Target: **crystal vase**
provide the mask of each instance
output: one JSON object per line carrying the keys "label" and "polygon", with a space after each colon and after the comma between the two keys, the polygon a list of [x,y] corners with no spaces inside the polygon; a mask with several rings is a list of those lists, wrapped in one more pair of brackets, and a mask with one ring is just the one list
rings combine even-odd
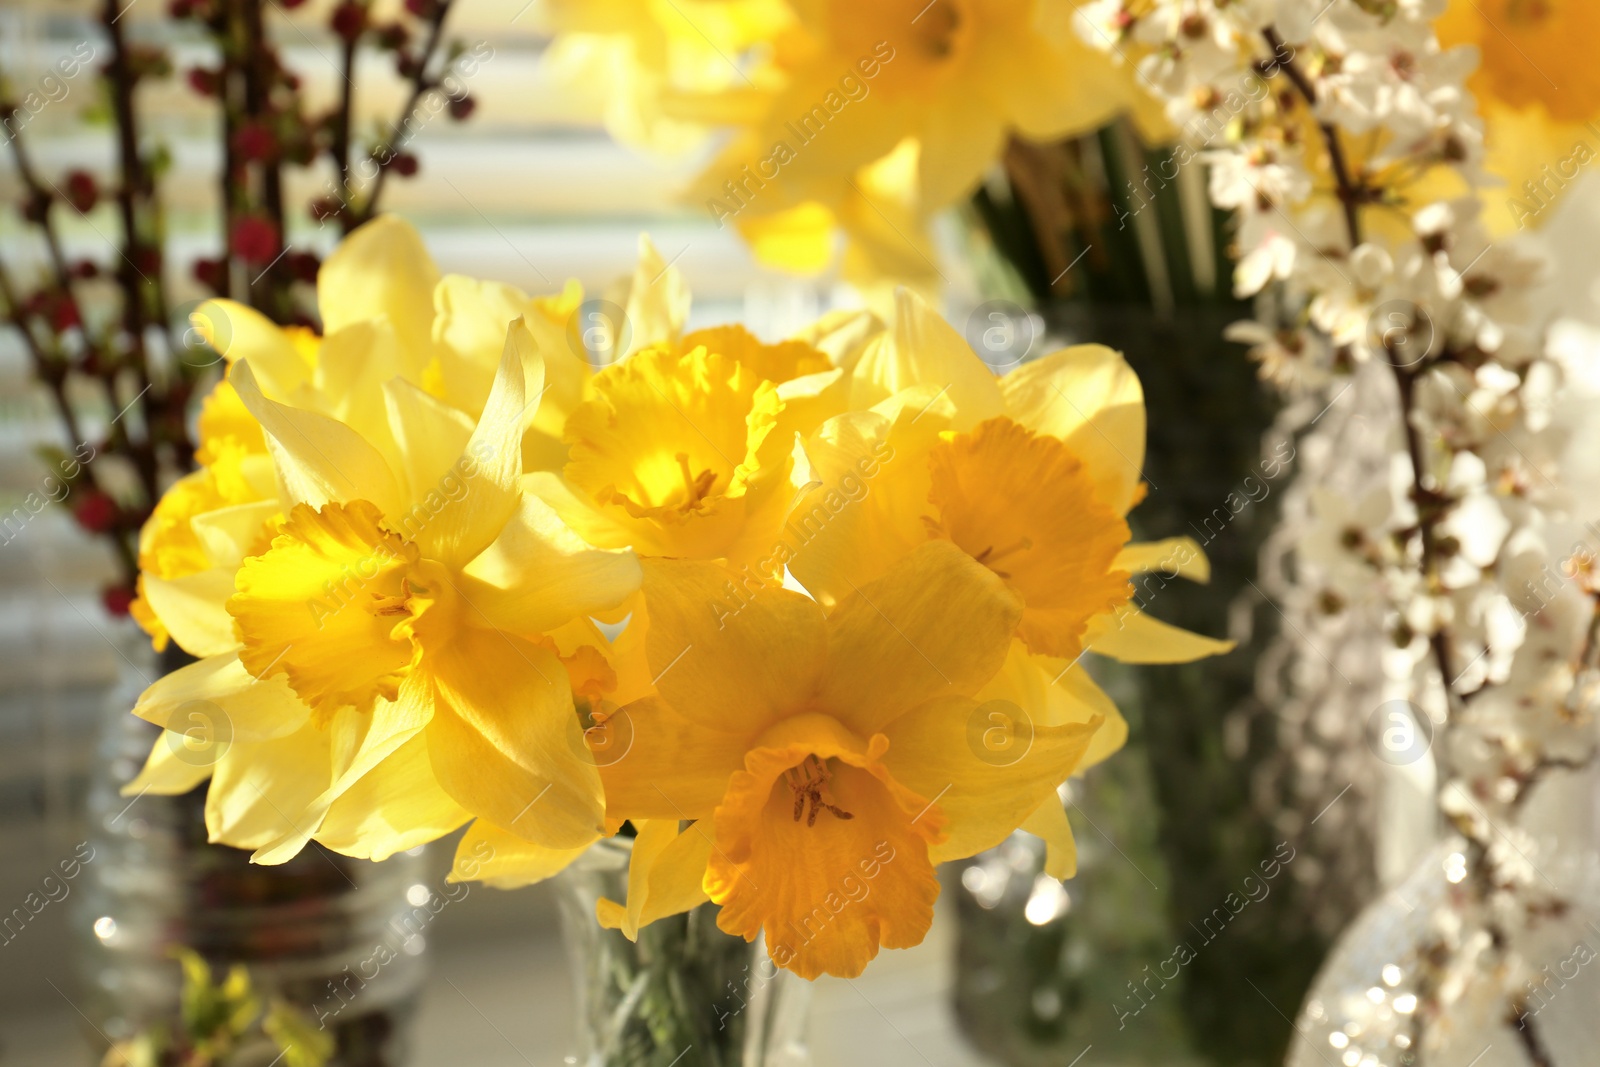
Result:
{"label": "crystal vase", "polygon": [[586,1067],[810,1067],[805,1038],[810,1000],[810,984],[773,964],[759,938],[754,944],[723,932],[716,925],[718,906],[706,903],[686,913],[659,920],[640,930],[637,942],[597,924],[596,905],[601,898],[624,902],[631,838],[619,837],[599,842],[556,878],[574,984],[578,1033],[576,1057],[566,1061]]}
{"label": "crystal vase", "polygon": [[1317,977],[1301,1011],[1287,1067],[1437,1067],[1471,1064],[1475,1067],[1578,1067],[1594,1063],[1600,1040],[1600,843],[1595,836],[1596,768],[1592,765],[1543,781],[1527,807],[1495,822],[1489,862],[1497,874],[1486,886],[1475,873],[1483,862],[1466,839],[1453,833],[1427,853],[1408,879],[1370,905],[1342,936]]}

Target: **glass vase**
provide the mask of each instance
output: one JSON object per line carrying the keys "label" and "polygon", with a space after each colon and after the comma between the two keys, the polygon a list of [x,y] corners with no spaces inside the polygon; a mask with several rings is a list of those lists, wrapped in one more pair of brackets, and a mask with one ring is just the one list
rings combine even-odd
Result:
{"label": "glass vase", "polygon": [[350,859],[311,843],[294,859],[277,867],[251,864],[249,852],[208,843],[204,814],[206,786],[181,796],[121,796],[120,788],[137,774],[161,731],[128,713],[149,679],[182,663],[169,658],[159,666],[138,634],[121,643],[129,667],[110,697],[89,786],[87,854],[73,916],[85,1010],[98,1033],[116,1042],[178,1017],[182,976],[173,949],[192,948],[216,970],[243,963],[262,998],[280,997],[300,1012],[308,1025],[331,1032],[335,1051],[327,1067],[398,1067],[408,1061],[410,1033],[425,976],[425,948],[433,919],[447,899],[420,849],[380,863]]}
{"label": "glass vase", "polygon": [[1078,842],[1078,872],[1063,884],[1044,871],[1045,849],[1040,839],[1021,832],[963,864],[952,890],[959,918],[953,1006],[963,1034],[990,1059],[1010,1067],[1058,1067],[1093,1046],[1093,1063],[1121,1067],[1158,1063],[1166,1067],[1195,1067],[1202,1062],[1193,1052],[1184,1011],[1184,973],[1156,977],[1150,967],[1170,955],[1176,940],[1166,914],[1166,897],[1149,878],[1169,883],[1152,830],[1156,809],[1142,761],[1113,759],[1063,788]]}
{"label": "glass vase", "polygon": [[574,984],[578,1028],[576,1057],[566,1060],[584,1067],[810,1067],[805,1031],[809,1021],[810,985],[771,961],[760,938],[751,944],[716,927],[718,907],[709,903],[643,927],[636,942],[597,923],[595,906],[602,897],[624,903],[632,838],[618,837],[599,842],[556,878]]}
{"label": "glass vase", "polygon": [[1450,1064],[1496,1067],[1579,1067],[1593,1063],[1600,1042],[1600,843],[1595,836],[1596,768],[1592,765],[1543,783],[1530,806],[1494,824],[1491,866],[1502,874],[1485,887],[1475,874],[1480,861],[1467,839],[1454,833],[1428,851],[1409,877],[1362,912],[1337,943],[1313,985],[1297,1021],[1288,1067],[1428,1067]]}

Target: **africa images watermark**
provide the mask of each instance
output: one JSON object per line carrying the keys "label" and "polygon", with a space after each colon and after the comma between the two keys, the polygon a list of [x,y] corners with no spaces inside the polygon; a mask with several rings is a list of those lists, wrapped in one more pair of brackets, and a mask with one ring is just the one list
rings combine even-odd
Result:
{"label": "africa images watermark", "polygon": [[[479,465],[493,458],[496,449],[489,442],[479,441],[469,447],[468,451],[442,475],[434,487],[399,518],[392,528],[406,544],[414,544],[424,529],[451,505],[461,503],[469,493],[471,480],[478,474]],[[356,600],[362,590],[399,559],[396,549],[387,541],[382,541],[367,554],[352,562],[342,565],[338,580],[328,579],[323,583],[323,596],[308,602],[317,629],[321,630],[328,620]]]}
{"label": "africa images watermark", "polygon": [[878,41],[871,54],[860,59],[838,79],[838,88],[829,90],[817,104],[785,124],[785,130],[794,137],[794,144],[784,137],[775,141],[765,156],[753,165],[743,165],[737,174],[725,182],[723,188],[728,200],[715,197],[707,198],[706,207],[719,228],[750,204],[767,183],[776,180],[782,168],[798,157],[798,148],[804,148],[823,134],[827,126],[852,103],[859,103],[871,93],[871,82],[896,55],[895,49],[886,41]]}
{"label": "africa images watermark", "polygon": [[[1259,862],[1260,877],[1253,872],[1242,880],[1243,895],[1236,891],[1230,891],[1221,903],[1201,920],[1201,926],[1190,925],[1202,939],[1198,946],[1202,949],[1222,935],[1232,921],[1252,903],[1260,903],[1271,893],[1271,883],[1296,856],[1296,850],[1287,842],[1280,842],[1272,856]],[[1177,979],[1182,968],[1198,957],[1198,950],[1187,941],[1178,943],[1170,955],[1155,965],[1155,973],[1151,974],[1151,966],[1145,964],[1143,982],[1129,981],[1130,999],[1137,1006],[1127,1007],[1114,1003],[1112,1007],[1119,1021],[1119,1030],[1125,1028],[1128,1019],[1138,1015],[1168,983]]]}
{"label": "africa images watermark", "polygon": [[[813,941],[831,921],[853,905],[862,903],[871,895],[872,883],[897,854],[893,846],[884,839],[875,844],[871,855],[858,861],[855,867],[840,878],[838,888],[828,892],[820,903],[796,920],[790,919],[786,925],[799,939],[801,948]],[[741,1013],[748,1005],[747,1000],[775,978],[781,968],[789,966],[798,954],[793,938],[786,937],[772,944],[769,956],[758,960],[753,974],[748,974],[738,986],[731,978],[726,984],[729,995],[712,1006],[720,1029],[725,1029],[728,1019]]]}
{"label": "africa images watermark", "polygon": [[[415,955],[421,944],[416,940],[449,905],[466,900],[472,887],[465,881],[477,878],[485,865],[495,857],[495,849],[486,841],[478,840],[469,855],[456,859],[463,881],[451,881],[438,893],[421,885],[412,886],[406,897],[409,909],[391,917],[385,927],[382,939],[374,943],[372,950],[352,965],[346,965],[338,978],[327,981],[328,994],[314,1008],[320,1029],[327,1029],[329,1022],[351,1004],[368,984],[376,981],[384,968],[403,955]],[[420,889],[428,894],[424,900],[411,893]]]}
{"label": "africa images watermark", "polygon": [[1258,62],[1246,76],[1239,87],[1224,94],[1214,90],[1212,98],[1199,105],[1204,109],[1187,122],[1175,146],[1165,159],[1158,161],[1154,174],[1148,162],[1142,167],[1143,179],[1137,186],[1132,178],[1126,180],[1129,210],[1117,209],[1120,229],[1125,228],[1128,220],[1139,214],[1154,201],[1156,192],[1176,180],[1179,172],[1203,153],[1190,145],[1208,146],[1232,125],[1250,104],[1261,104],[1272,93],[1268,81],[1295,58],[1295,50],[1285,42],[1280,42],[1273,55]]}
{"label": "africa images watermark", "polygon": [[[1541,981],[1525,980],[1526,992],[1517,997],[1518,1012],[1517,1021],[1519,1028],[1526,1028],[1529,1019],[1544,1010],[1569,983],[1577,979],[1584,967],[1593,962],[1600,954],[1584,940],[1579,939],[1569,954],[1556,963],[1556,973],[1552,975],[1550,965],[1543,966],[1540,971]],[[1590,932],[1600,938],[1600,928],[1590,921],[1587,925]]]}
{"label": "africa images watermark", "polygon": [[84,866],[93,861],[96,854],[94,848],[86,841],[76,845],[73,856],[58,862],[56,869],[42,878],[38,889],[27,893],[22,903],[0,918],[0,945],[9,946],[33,920],[51,904],[63,902],[71,892],[71,883],[81,872]]}
{"label": "africa images watermark", "polygon": [[[476,76],[482,66],[494,58],[495,50],[487,41],[479,41],[452,61],[434,86],[422,93],[415,106],[401,121],[391,140],[375,145],[365,157],[351,167],[348,175],[329,177],[324,187],[327,200],[343,209],[350,209],[353,193],[370,185],[384,168],[390,166],[426,125],[452,104],[468,99],[467,81]],[[337,215],[337,209],[321,213],[318,225],[324,225]]]}
{"label": "africa images watermark", "polygon": [[1565,157],[1542,167],[1538,177],[1524,182],[1522,192],[1526,199],[1509,198],[1506,205],[1518,229],[1525,229],[1531,221],[1556,202],[1558,195],[1578,178],[1583,168],[1600,155],[1600,124],[1592,120],[1583,127],[1594,139],[1581,138],[1575,142]]}
{"label": "africa images watermark", "polygon": [[43,479],[38,489],[28,492],[17,505],[0,515],[0,546],[8,545],[19,536],[28,524],[51,504],[61,504],[70,493],[86,466],[96,458],[96,451],[93,445],[86,442],[79,445],[72,455],[63,456],[57,460],[54,470]]}
{"label": "africa images watermark", "polygon": [[96,48],[88,40],[77,44],[69,54],[57,60],[52,69],[41,76],[36,88],[29,91],[13,103],[11,110],[0,117],[0,125],[4,130],[6,143],[15,139],[19,132],[50,105],[65,100],[70,94],[71,88],[69,84],[96,56]]}

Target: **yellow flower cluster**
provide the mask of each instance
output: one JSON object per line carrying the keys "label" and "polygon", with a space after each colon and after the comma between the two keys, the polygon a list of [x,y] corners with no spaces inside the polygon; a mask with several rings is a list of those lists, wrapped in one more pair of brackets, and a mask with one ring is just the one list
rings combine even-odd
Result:
{"label": "yellow flower cluster", "polygon": [[833,314],[792,339],[766,344],[736,325],[685,333],[687,291],[646,243],[626,302],[635,344],[598,370],[571,325],[581,293],[531,298],[506,286],[440,274],[408,225],[383,217],[351,235],[318,278],[323,335],[279,329],[239,304],[208,304],[197,318],[230,366],[202,412],[202,469],[173,487],[144,531],[140,620],[199,659],[150,686],[135,713],[166,728],[130,792],[182,793],[210,779],[206,816],[210,837],[282,863],[312,840],[344,854],[380,860],[463,827],[455,875],[513,886],[549,876],[626,822],[636,831],[627,901],[601,903],[600,921],[627,931],[711,899],[727,932],[765,940],[776,962],[805,976],[858,974],[879,948],[915,945],[929,928],[938,864],[993,846],[1020,827],[1045,838],[1057,877],[1074,870],[1073,840],[1056,788],[1123,744],[1126,724],[1076,661],[1088,649],[1132,662],[1188,661],[1229,647],[1158,623],[1133,605],[1131,575],[1156,568],[1204,580],[1206,561],[1192,541],[1130,545],[1125,515],[1141,499],[1145,419],[1139,383],[1118,354],[1096,345],[1066,349],[998,378],[921,299],[904,292],[888,326],[867,313]]}
{"label": "yellow flower cluster", "polygon": [[840,232],[846,236],[843,272],[860,285],[880,288],[885,281],[931,286],[938,273],[927,220],[972,192],[1013,136],[1043,141],[1089,132],[1124,112],[1133,112],[1148,132],[1166,126],[1132,71],[1081,40],[1071,21],[1078,0],[816,0],[543,0],[542,9],[556,67],[582,99],[601,85],[611,89],[589,109],[622,140],[649,147],[680,146],[698,129],[729,133],[729,141],[693,183],[686,199],[722,226],[736,225],[761,260],[782,269],[813,274],[834,262]]}

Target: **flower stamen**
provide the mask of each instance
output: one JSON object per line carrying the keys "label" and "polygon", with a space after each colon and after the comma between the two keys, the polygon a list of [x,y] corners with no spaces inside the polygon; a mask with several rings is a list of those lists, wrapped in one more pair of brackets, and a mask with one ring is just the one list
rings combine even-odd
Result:
{"label": "flower stamen", "polygon": [[807,757],[799,767],[791,768],[786,772],[786,777],[794,794],[793,820],[799,823],[802,814],[806,812],[806,826],[813,827],[820,811],[826,810],[841,820],[853,819],[853,813],[844,810],[823,796],[822,789],[832,777],[827,768],[826,762],[813,755]]}
{"label": "flower stamen", "polygon": [[976,561],[986,566],[1002,579],[1009,578],[1009,574],[996,568],[995,564],[1010,555],[1032,549],[1032,539],[1024,536],[1021,540],[996,552],[992,545],[987,547],[980,553],[974,557]]}

